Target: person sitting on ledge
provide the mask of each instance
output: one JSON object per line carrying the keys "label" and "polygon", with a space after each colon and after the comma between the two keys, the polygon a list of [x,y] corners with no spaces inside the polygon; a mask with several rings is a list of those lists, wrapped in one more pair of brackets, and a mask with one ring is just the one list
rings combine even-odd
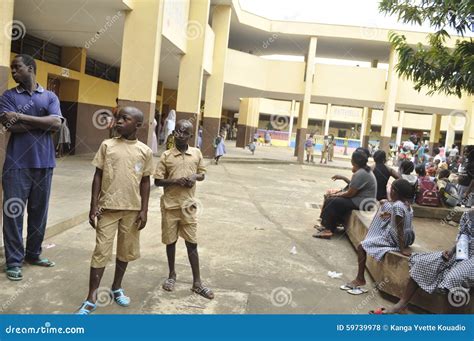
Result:
{"label": "person sitting on ledge", "polygon": [[394,170],[390,167],[386,166],[387,159],[385,151],[379,150],[375,152],[373,157],[375,162],[375,165],[373,169],[373,172],[377,182],[377,194],[376,199],[379,201],[387,198],[387,184],[391,176],[395,179],[399,179],[400,175]]}
{"label": "person sitting on ledge", "polygon": [[370,226],[366,237],[357,248],[358,260],[358,270],[357,277],[352,281],[340,287],[342,289],[353,295],[358,295],[368,292],[363,287],[366,283],[364,274],[367,254],[373,257],[376,261],[380,262],[388,251],[395,251],[400,252],[404,255],[409,255],[408,246],[414,242],[415,237],[412,225],[413,213],[410,203],[413,199],[414,193],[412,186],[405,180],[399,179],[392,182],[390,197],[392,201],[383,201]]}
{"label": "person sitting on ledge", "polygon": [[406,286],[401,298],[392,308],[388,309],[383,307],[370,311],[371,314],[395,314],[404,311],[407,307],[409,302],[419,288],[430,294],[437,292],[449,292],[449,295],[456,295],[456,297],[469,298],[469,291],[474,285],[474,210],[470,210],[461,216],[459,231],[456,240],[463,239],[467,241],[467,246],[464,250],[464,257],[461,257],[456,251],[456,245],[450,250],[426,253],[414,253],[409,260],[409,278]]}
{"label": "person sitting on ledge", "polygon": [[372,207],[376,199],[377,186],[375,177],[372,172],[369,166],[367,166],[368,158],[364,152],[354,152],[351,159],[353,176],[349,183],[347,178],[335,175],[332,179],[335,180],[341,179],[348,182],[348,189],[340,192],[325,195],[325,203],[322,209],[321,216],[321,223],[314,226],[320,231],[312,236],[316,238],[330,239],[336,230],[337,225],[341,223],[347,213],[353,210],[363,210]]}

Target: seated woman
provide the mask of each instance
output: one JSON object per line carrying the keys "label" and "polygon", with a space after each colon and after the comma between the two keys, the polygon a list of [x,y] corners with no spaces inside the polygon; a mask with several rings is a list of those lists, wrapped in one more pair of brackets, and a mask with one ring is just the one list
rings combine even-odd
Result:
{"label": "seated woman", "polygon": [[386,154],[384,150],[379,150],[374,153],[373,159],[374,157],[375,165],[373,171],[377,184],[377,192],[376,199],[379,201],[387,198],[387,184],[390,177],[392,177],[395,179],[399,179],[400,175],[394,170],[390,167],[387,167],[385,163],[387,162]]}
{"label": "seated woman", "polygon": [[[321,231],[313,235],[315,238],[330,239],[333,235],[338,225],[342,220],[346,214],[353,210],[363,209],[364,204],[369,200],[375,201],[376,193],[376,181],[371,169],[367,166],[368,158],[366,154],[362,152],[357,151],[352,154],[351,162],[353,167],[352,169],[353,175],[351,181],[349,182],[348,189],[340,192],[325,195],[325,202],[321,214],[321,223],[314,226]],[[332,179],[343,179],[343,177],[335,176]]]}
{"label": "seated woman", "polygon": [[458,240],[461,235],[467,235],[469,242],[468,258],[464,260],[456,260],[456,244],[452,249],[441,252],[419,253],[414,253],[409,260],[409,271],[410,277],[406,286],[403,294],[398,303],[389,309],[379,308],[370,312],[376,314],[391,314],[398,313],[406,308],[410,300],[419,288],[430,294],[436,292],[451,292],[452,294],[459,293],[460,289],[465,288],[467,296],[468,290],[474,286],[474,210],[470,210],[461,216],[459,231],[457,237]]}
{"label": "seated woman", "polygon": [[377,261],[381,261],[386,253],[390,251],[398,251],[405,255],[411,254],[407,249],[414,241],[415,237],[412,226],[413,212],[410,203],[413,199],[414,194],[413,187],[406,180],[398,179],[392,183],[390,195],[391,201],[384,201],[375,216],[370,226],[366,237],[357,248],[358,260],[358,270],[357,277],[352,281],[340,287],[343,290],[347,290],[349,294],[359,295],[368,291],[360,286],[366,285],[365,274],[364,276],[367,254],[373,257]]}

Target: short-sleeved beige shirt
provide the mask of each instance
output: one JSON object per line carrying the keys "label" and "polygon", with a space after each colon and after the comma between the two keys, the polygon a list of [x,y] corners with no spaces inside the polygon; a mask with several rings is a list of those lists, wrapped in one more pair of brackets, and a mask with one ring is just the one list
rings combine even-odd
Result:
{"label": "short-sleeved beige shirt", "polygon": [[[202,154],[199,148],[189,147],[185,153],[181,153],[177,148],[173,148],[164,152],[161,157],[154,174],[154,179],[177,179],[190,176],[194,174],[205,174],[206,171]],[[167,209],[175,209],[182,208],[188,202],[194,198],[196,185],[191,188],[183,187],[178,185],[164,186],[164,193],[161,199],[161,207]]]}
{"label": "short-sleeved beige shirt", "polygon": [[99,208],[103,209],[124,210],[141,210],[140,183],[143,177],[153,175],[153,163],[152,150],[145,144],[137,140],[129,140],[119,137],[115,137],[103,141],[91,164],[103,171],[101,189],[99,197]]}

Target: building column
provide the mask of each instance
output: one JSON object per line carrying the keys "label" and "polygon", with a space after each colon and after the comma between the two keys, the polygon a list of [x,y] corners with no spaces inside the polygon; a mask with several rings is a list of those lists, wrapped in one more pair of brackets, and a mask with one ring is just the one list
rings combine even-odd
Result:
{"label": "building column", "polygon": [[397,130],[396,141],[396,145],[398,146],[401,144],[403,128],[404,121],[405,111],[401,110],[399,113],[399,117]]}
{"label": "building column", "polygon": [[236,147],[245,148],[249,143],[252,139],[254,134],[257,129],[258,125],[258,120],[260,108],[260,98],[244,98],[240,100],[239,113],[238,124],[237,126],[238,130],[236,142]]}
{"label": "building column", "polygon": [[327,105],[326,112],[326,116],[324,126],[324,136],[329,135],[329,131],[331,115],[331,110],[332,106],[331,103],[328,103]]}
{"label": "building column", "polygon": [[368,146],[370,138],[371,126],[373,109],[372,108],[364,107],[363,116],[363,120],[362,125],[363,123],[363,129],[361,129],[361,146],[364,148],[368,148]]}
{"label": "building column", "polygon": [[[11,34],[9,31],[10,34],[3,34],[0,40],[0,97],[8,88],[8,81],[10,73]],[[0,27],[2,31],[7,27],[11,26],[13,20],[14,6],[14,0],[6,0],[0,2]],[[5,157],[6,145],[8,140],[7,133],[0,132],[0,167],[1,165],[0,174],[4,163]],[[1,181],[0,184],[0,203],[3,199],[3,191]],[[3,233],[0,229],[0,246],[3,245]],[[0,225],[2,222],[3,216],[0,214]],[[4,32],[0,32],[1,35]]]}
{"label": "building column", "polygon": [[201,0],[197,1],[190,1],[188,23],[194,25],[200,25],[199,35],[188,35],[186,53],[181,59],[179,73],[177,100],[177,120],[184,119],[190,120],[193,124],[194,138],[190,140],[189,145],[196,146],[197,133],[199,124],[199,118],[201,106],[201,98],[204,68],[203,70],[205,47],[205,34],[209,16],[210,0]]}
{"label": "building column", "polygon": [[306,139],[307,130],[308,124],[308,117],[313,86],[315,65],[316,52],[317,42],[317,37],[311,37],[310,40],[308,52],[306,60],[305,85],[305,89],[303,98],[303,102],[300,106],[298,121],[297,136],[297,142],[295,148],[297,155],[297,160],[300,164],[304,162],[304,143]]}
{"label": "building column", "polygon": [[162,26],[163,10],[162,1],[135,1],[133,11],[127,11],[125,17],[122,47],[119,92],[119,106],[132,106],[136,107],[142,111],[144,115],[144,122],[142,127],[138,131],[138,136],[139,140],[151,147],[153,130],[152,126],[155,113],[159,66],[160,52],[161,48]]}
{"label": "building column", "polygon": [[448,125],[448,129],[446,131],[446,135],[445,146],[445,150],[451,149],[455,139],[455,130],[450,128]]}
{"label": "building column", "polygon": [[204,157],[211,158],[215,156],[213,145],[213,141],[219,132],[221,119],[224,88],[224,74],[227,52],[231,14],[231,6],[214,6],[212,21],[212,28],[215,33],[212,74],[208,77],[206,85],[205,106],[203,120],[203,136],[202,152]]}
{"label": "building column", "polygon": [[474,98],[472,95],[471,97],[470,110],[468,110],[465,117],[465,121],[464,128],[462,136],[462,145],[461,152],[466,146],[470,145],[474,145]]}
{"label": "building column", "polygon": [[392,134],[392,124],[395,111],[398,83],[398,76],[396,72],[395,67],[398,62],[398,55],[395,49],[391,48],[389,62],[386,97],[384,104],[384,108],[382,120],[381,130],[380,145],[380,149],[385,151],[388,155],[390,147],[389,146]]}
{"label": "building column", "polygon": [[288,146],[291,146],[291,142],[293,127],[293,122],[296,110],[296,101],[294,100],[292,100],[290,110],[289,131],[288,140]]}
{"label": "building column", "polygon": [[432,117],[431,132],[430,130],[429,147],[430,151],[434,156],[433,151],[434,147],[439,147],[440,132],[441,120],[441,115],[437,114],[433,114]]}

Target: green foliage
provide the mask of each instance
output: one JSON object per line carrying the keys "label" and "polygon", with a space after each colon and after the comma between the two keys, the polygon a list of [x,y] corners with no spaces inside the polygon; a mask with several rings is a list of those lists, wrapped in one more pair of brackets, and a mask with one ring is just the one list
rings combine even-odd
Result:
{"label": "green foliage", "polygon": [[426,22],[436,29],[436,32],[428,35],[429,46],[425,46],[419,42],[415,47],[408,44],[404,35],[391,32],[389,36],[389,40],[398,53],[399,59],[396,69],[400,76],[404,76],[412,80],[415,84],[415,89],[420,92],[423,87],[429,88],[428,94],[439,93],[462,96],[463,91],[470,95],[474,94],[474,43],[472,38],[457,40],[454,48],[449,48],[445,45],[446,39],[451,37],[445,28],[453,28],[461,37],[470,30],[474,17],[474,0],[382,0],[379,5],[380,11],[390,15],[396,14],[400,22],[420,25]]}

